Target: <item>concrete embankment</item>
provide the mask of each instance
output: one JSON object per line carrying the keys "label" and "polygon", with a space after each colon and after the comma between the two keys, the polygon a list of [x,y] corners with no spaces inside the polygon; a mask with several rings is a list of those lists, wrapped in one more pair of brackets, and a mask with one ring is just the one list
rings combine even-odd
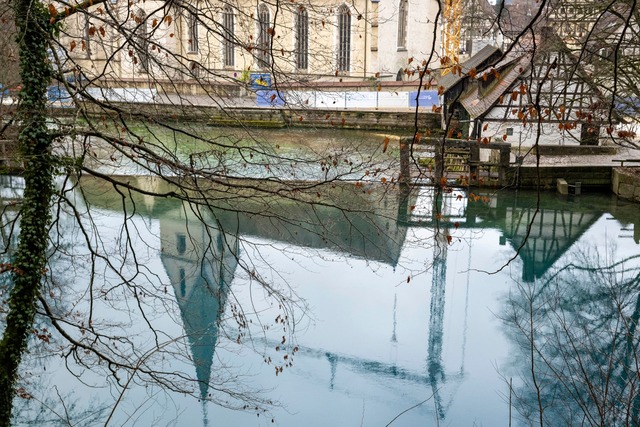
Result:
{"label": "concrete embankment", "polygon": [[[217,126],[233,126],[273,128],[296,127],[335,128],[372,130],[400,130],[413,131],[416,126],[422,131],[429,130],[435,133],[440,127],[440,115],[432,112],[418,111],[408,109],[395,111],[365,110],[267,108],[251,108],[247,107],[231,108],[222,108],[218,106],[139,103],[122,103],[115,106],[123,113],[133,118],[162,120],[195,121]],[[95,104],[89,104],[85,106],[87,114],[97,116],[118,114],[111,110],[106,110]],[[58,116],[76,116],[76,108],[54,108],[51,113]]]}
{"label": "concrete embankment", "polygon": [[612,181],[611,188],[613,192],[619,197],[637,202],[640,202],[640,167],[629,168],[617,167],[612,170]]}
{"label": "concrete embankment", "polygon": [[[214,126],[233,126],[251,128],[284,128],[288,127],[350,129],[384,131],[404,131],[411,135],[417,126],[422,132],[428,130],[436,134],[440,126],[440,117],[437,113],[407,109],[401,110],[361,110],[272,108],[244,107],[224,108],[216,105],[161,103],[109,103],[109,109],[103,108],[98,104],[84,104],[86,116],[99,118],[120,115],[129,120],[154,121],[193,122]],[[15,162],[15,144],[12,140],[0,138],[0,173],[20,173],[21,163]],[[79,116],[77,109],[71,106],[58,105],[50,108],[50,115],[57,117],[68,117],[73,120]],[[3,114],[10,116],[14,107],[10,106],[3,109]]]}
{"label": "concrete embankment", "polygon": [[611,188],[612,178],[612,166],[589,166],[585,165],[569,166],[552,166],[542,165],[538,167],[534,166],[529,166],[511,169],[511,173],[514,178],[517,176],[517,181],[521,188],[539,188],[547,190],[555,190],[558,179],[563,179],[571,185],[580,184],[582,189],[589,191],[606,191]]}
{"label": "concrete embankment", "polygon": [[540,164],[536,165],[536,155],[529,155],[521,167],[513,169],[513,173],[518,173],[518,181],[522,187],[528,187],[548,189],[555,189],[559,180],[563,180],[570,186],[574,187],[578,184],[582,191],[607,191],[612,192],[622,198],[630,200],[640,201],[640,166],[620,166],[620,159],[631,159],[639,157],[638,150],[612,145],[602,146],[540,146]]}

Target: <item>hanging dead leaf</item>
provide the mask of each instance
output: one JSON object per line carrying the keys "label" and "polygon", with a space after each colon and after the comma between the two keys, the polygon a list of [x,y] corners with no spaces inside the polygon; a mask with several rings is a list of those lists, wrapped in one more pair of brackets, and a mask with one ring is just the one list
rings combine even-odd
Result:
{"label": "hanging dead leaf", "polygon": [[383,145],[383,153],[385,153],[386,152],[390,141],[389,137],[385,137]]}

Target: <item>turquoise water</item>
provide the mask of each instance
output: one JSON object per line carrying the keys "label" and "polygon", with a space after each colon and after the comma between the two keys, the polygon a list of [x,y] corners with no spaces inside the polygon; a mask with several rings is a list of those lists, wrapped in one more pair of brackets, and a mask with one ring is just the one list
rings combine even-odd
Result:
{"label": "turquoise water", "polygon": [[[505,192],[473,194],[458,189],[437,200],[428,187],[405,196],[372,188],[346,210],[269,200],[261,210],[254,204],[236,205],[243,213],[226,209],[196,210],[183,202],[140,196],[127,204],[127,216],[106,190],[86,184],[86,195],[74,192],[78,211],[90,210],[95,227],[81,229],[71,215],[63,215],[57,225],[59,250],[52,256],[49,290],[50,304],[58,314],[83,327],[63,326],[79,340],[89,340],[112,360],[134,360],[140,368],[130,381],[131,372],[96,360],[92,354],[69,347],[54,331],[49,343],[35,339],[23,368],[22,385],[34,398],[16,400],[16,425],[54,425],[67,416],[77,425],[113,425],[321,426],[510,425],[539,424],[540,412],[548,425],[596,424],[621,425],[637,416],[637,321],[640,314],[640,207],[603,195],[585,195],[569,198],[546,194]],[[41,319],[36,327],[52,330],[50,323]],[[87,239],[95,249],[93,256],[86,248]],[[90,282],[92,258],[96,280]]]}

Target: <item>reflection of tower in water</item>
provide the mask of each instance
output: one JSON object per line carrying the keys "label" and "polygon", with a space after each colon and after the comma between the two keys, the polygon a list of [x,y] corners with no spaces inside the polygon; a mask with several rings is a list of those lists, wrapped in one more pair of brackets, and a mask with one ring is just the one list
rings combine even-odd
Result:
{"label": "reflection of tower in water", "polygon": [[448,230],[441,230],[436,238],[436,246],[434,249],[434,259],[432,267],[432,278],[430,312],[429,325],[428,350],[428,356],[427,363],[429,379],[434,393],[435,405],[438,418],[443,420],[445,415],[440,396],[438,383],[446,381],[442,359],[443,333],[443,328],[445,305],[445,297],[447,262],[447,242],[442,239],[440,235],[448,232]]}
{"label": "reflection of tower in water", "polygon": [[[427,358],[427,371],[437,417],[440,420],[444,420],[446,415],[446,408],[451,404],[444,403],[441,391],[448,379],[461,379],[464,375],[464,362],[466,335],[467,305],[465,304],[462,348],[461,352],[462,360],[459,372],[453,375],[447,375],[442,357],[443,349],[445,306],[445,294],[447,283],[447,273],[448,247],[450,243],[450,227],[454,221],[465,214],[463,206],[458,207],[458,211],[452,206],[452,202],[458,198],[453,192],[445,195],[435,189],[432,199],[431,215],[434,220],[431,224],[435,231],[432,270],[431,297],[429,319],[428,351]],[[466,291],[468,296],[468,274]],[[454,399],[452,392],[450,400]]]}
{"label": "reflection of tower in water", "polygon": [[237,237],[226,233],[222,229],[206,224],[214,221],[208,213],[194,212],[195,208],[185,203],[160,218],[160,228],[162,247],[161,260],[174,290],[195,368],[201,399],[205,400],[209,395],[209,388],[213,358],[218,337],[219,319],[224,307],[227,293],[237,265],[237,257],[239,250]]}

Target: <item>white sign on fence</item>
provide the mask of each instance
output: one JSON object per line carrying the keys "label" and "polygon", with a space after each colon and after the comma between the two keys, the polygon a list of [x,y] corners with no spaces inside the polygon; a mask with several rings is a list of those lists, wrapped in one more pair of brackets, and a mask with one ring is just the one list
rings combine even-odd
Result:
{"label": "white sign on fence", "polygon": [[410,92],[363,91],[291,91],[286,93],[287,105],[291,107],[306,108],[335,109],[377,109],[410,108]]}

